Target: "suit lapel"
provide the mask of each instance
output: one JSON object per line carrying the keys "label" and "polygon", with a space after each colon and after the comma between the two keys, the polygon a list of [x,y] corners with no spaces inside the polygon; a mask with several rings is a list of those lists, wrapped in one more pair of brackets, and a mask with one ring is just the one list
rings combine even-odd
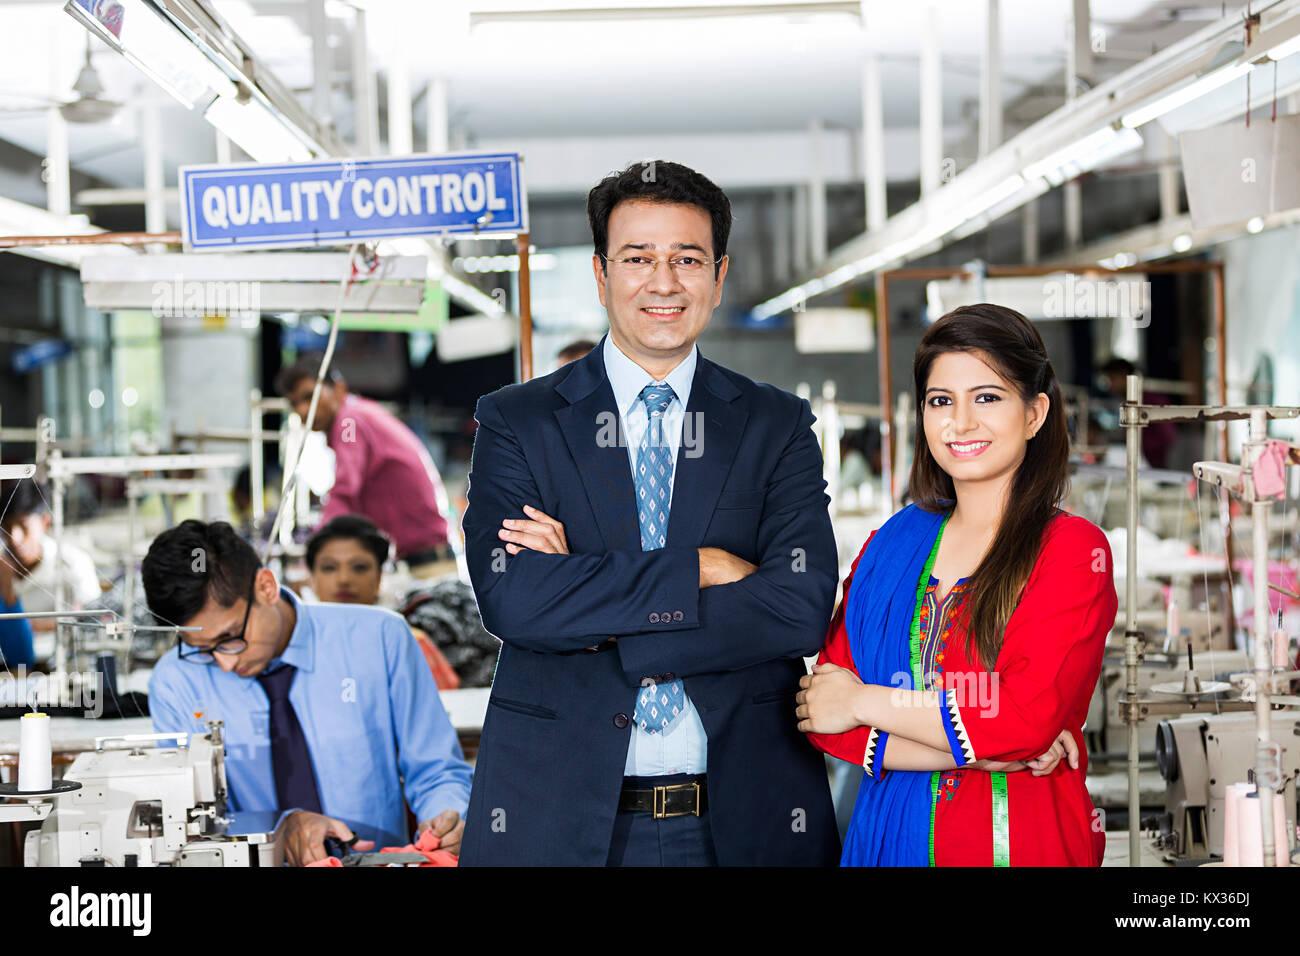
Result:
{"label": "suit lapel", "polygon": [[554,413],[579,473],[607,550],[641,548],[633,483],[625,439],[613,392],[604,370],[602,347],[598,346],[575,364],[575,368],[555,389],[571,403]]}
{"label": "suit lapel", "polygon": [[676,461],[667,539],[668,547],[698,547],[707,529],[723,485],[732,465],[748,416],[748,411],[735,401],[741,393],[713,364],[700,355],[683,426],[682,440]]}

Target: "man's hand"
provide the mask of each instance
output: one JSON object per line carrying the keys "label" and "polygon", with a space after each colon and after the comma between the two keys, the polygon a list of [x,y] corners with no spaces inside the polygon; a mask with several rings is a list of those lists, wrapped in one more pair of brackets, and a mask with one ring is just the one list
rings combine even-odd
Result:
{"label": "man's hand", "polygon": [[498,533],[499,537],[507,542],[506,547],[507,552],[514,555],[525,549],[546,553],[569,554],[563,524],[535,508],[525,505],[522,510],[528,515],[528,519],[504,519],[502,528]]}
{"label": "man's hand", "polygon": [[801,689],[796,695],[796,716],[799,720],[796,729],[806,733],[833,734],[844,733],[860,725],[856,715],[856,705],[865,685],[853,671],[828,663],[814,665],[812,673],[799,679]]}
{"label": "man's hand", "polygon": [[[323,841],[329,836],[346,842],[354,837],[349,827],[341,821],[314,812],[298,810],[291,813],[282,824],[282,836],[286,859],[291,866],[303,866],[323,859],[327,856]],[[374,848],[370,841],[358,841],[353,849],[361,850]]]}
{"label": "man's hand", "polygon": [[421,822],[417,829],[417,837],[425,831],[430,829],[439,839],[439,848],[458,856],[465,827],[465,822],[453,808],[443,812],[433,819]]}
{"label": "man's hand", "polygon": [[699,548],[700,585],[700,590],[713,586],[734,583],[757,571],[757,566],[724,550],[717,548]]}

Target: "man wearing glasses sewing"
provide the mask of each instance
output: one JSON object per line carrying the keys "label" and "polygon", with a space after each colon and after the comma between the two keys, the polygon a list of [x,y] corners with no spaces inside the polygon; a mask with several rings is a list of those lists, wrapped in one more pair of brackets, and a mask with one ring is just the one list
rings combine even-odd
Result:
{"label": "man wearing glasses sewing", "polygon": [[159,623],[200,629],[180,632],[179,646],[161,658],[148,685],[150,710],[156,732],[205,732],[205,720],[224,720],[231,811],[281,811],[284,848],[290,864],[303,865],[325,858],[324,840],[351,841],[360,829],[389,845],[408,843],[403,798],[421,822],[418,831],[433,830],[444,848],[458,854],[472,775],[433,681],[404,620],[390,611],[368,606],[301,603],[258,559],[256,553],[227,523],[189,520],[155,538],[142,565],[147,603]]}

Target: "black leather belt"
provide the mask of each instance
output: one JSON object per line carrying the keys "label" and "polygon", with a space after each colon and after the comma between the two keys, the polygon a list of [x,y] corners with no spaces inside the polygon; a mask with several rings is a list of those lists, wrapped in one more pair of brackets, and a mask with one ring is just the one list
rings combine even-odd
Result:
{"label": "black leather belt", "polygon": [[454,559],[455,555],[450,545],[444,544],[402,556],[403,560],[411,567],[443,560]]}
{"label": "black leather belt", "polygon": [[691,781],[644,789],[638,789],[625,786],[621,792],[618,810],[623,811],[652,813],[655,819],[661,819],[689,815],[701,816],[707,809],[707,794],[706,775],[700,775]]}

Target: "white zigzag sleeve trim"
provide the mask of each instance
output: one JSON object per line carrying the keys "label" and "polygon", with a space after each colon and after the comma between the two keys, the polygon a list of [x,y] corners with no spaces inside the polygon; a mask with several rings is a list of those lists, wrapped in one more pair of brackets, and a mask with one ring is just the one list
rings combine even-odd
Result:
{"label": "white zigzag sleeve trim", "polygon": [[967,732],[964,726],[956,698],[956,688],[950,688],[945,693],[945,705],[949,720],[961,747],[966,763],[973,763],[976,758]]}
{"label": "white zigzag sleeve trim", "polygon": [[879,731],[873,727],[870,731],[867,740],[863,765],[866,774],[875,778],[874,767],[875,755],[878,741]]}

